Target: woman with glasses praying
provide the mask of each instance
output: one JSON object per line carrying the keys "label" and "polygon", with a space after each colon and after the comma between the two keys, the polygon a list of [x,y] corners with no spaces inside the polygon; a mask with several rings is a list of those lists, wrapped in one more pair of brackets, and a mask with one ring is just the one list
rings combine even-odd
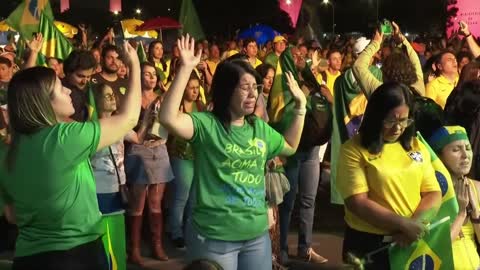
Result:
{"label": "woman with glasses praying", "polygon": [[[433,217],[441,201],[441,192],[432,167],[428,150],[415,136],[412,116],[412,96],[410,88],[402,84],[390,82],[379,87],[370,97],[359,133],[346,142],[341,148],[338,166],[337,187],[345,202],[345,220],[347,224],[343,246],[344,261],[350,253],[357,257],[363,257],[368,253],[385,245],[391,239],[401,246],[406,246],[422,237],[425,231],[425,224]],[[374,263],[366,269],[389,269],[388,249],[372,257]]]}
{"label": "woman with glasses praying", "polygon": [[249,269],[272,270],[271,247],[268,229],[267,206],[265,199],[265,180],[264,171],[266,161],[277,155],[291,156],[296,150],[303,129],[306,101],[305,96],[290,72],[286,75],[296,106],[290,127],[282,136],[254,114],[257,99],[261,89],[258,83],[262,80],[249,64],[242,61],[223,62],[218,65],[212,83],[212,94],[213,110],[209,112],[201,112],[185,113],[179,109],[190,74],[200,60],[200,54],[194,55],[194,42],[188,35],[177,41],[181,56],[181,65],[160,109],[160,122],[175,136],[189,141],[192,145],[195,156],[194,163],[194,187],[195,199],[191,222],[187,226],[186,242],[188,262],[198,259],[209,259],[217,262],[226,270],[245,270]]}

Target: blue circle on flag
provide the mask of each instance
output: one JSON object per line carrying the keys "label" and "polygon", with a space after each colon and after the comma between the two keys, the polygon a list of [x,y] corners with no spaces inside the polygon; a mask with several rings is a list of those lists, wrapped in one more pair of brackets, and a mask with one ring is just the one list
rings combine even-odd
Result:
{"label": "blue circle on flag", "polygon": [[441,189],[442,195],[442,197],[445,196],[446,193],[448,189],[448,183],[446,178],[441,172],[437,171],[435,171],[435,175],[438,183],[439,183]]}
{"label": "blue circle on flag", "polygon": [[28,9],[29,11],[32,15],[34,17],[37,19],[39,19],[38,2],[38,0],[31,0],[29,3]]}
{"label": "blue circle on flag", "polygon": [[408,269],[411,270],[423,270],[421,269],[430,270],[434,270],[434,263],[433,259],[430,255],[426,254],[425,255],[425,268],[423,268],[423,256],[420,256],[413,260]]}

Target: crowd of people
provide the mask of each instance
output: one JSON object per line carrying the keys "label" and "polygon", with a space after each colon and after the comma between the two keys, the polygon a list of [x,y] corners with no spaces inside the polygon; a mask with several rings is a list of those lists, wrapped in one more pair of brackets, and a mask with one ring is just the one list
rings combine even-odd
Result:
{"label": "crowd of people", "polygon": [[[141,62],[138,54],[140,42],[115,42],[110,32],[88,49],[86,40],[65,59],[47,58],[47,67],[35,66],[44,39],[40,33],[26,43],[28,53],[20,60],[13,49],[0,53],[0,136],[0,214],[15,232],[15,253],[13,269],[109,269],[126,269],[128,262],[145,267],[141,250],[143,240],[149,241],[152,257],[162,261],[170,259],[163,245],[170,240],[177,249],[186,248],[186,269],[285,269],[290,260],[288,237],[293,209],[298,199],[298,248],[296,258],[321,265],[329,260],[312,249],[312,236],[317,192],[320,179],[329,174],[333,196],[344,203],[346,227],[342,252],[345,263],[349,263],[349,253],[360,258],[392,241],[405,248],[424,236],[448,189],[455,194],[457,210],[451,221],[451,241],[455,269],[478,269],[480,261],[475,241],[480,235],[479,179],[480,129],[480,47],[463,21],[460,32],[464,37],[433,44],[424,40],[408,40],[395,22],[391,36],[377,29],[371,40],[366,37],[334,40],[323,48],[316,42],[279,35],[260,48],[255,39],[233,40],[223,44],[195,40],[188,35],[180,37],[168,53],[159,39],[146,45],[147,61]],[[390,269],[389,254],[385,251],[376,254],[367,269]],[[288,120],[285,128],[277,127],[278,110]],[[432,165],[435,155],[441,160],[441,169]],[[311,134],[324,136],[326,140],[313,140]],[[287,89],[278,103],[278,90]],[[319,99],[326,109],[318,111]],[[145,238],[144,227],[150,232]]]}

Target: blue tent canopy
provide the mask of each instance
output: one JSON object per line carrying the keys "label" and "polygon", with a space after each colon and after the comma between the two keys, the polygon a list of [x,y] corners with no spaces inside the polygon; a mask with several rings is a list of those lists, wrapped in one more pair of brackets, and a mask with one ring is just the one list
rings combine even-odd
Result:
{"label": "blue tent canopy", "polygon": [[266,43],[271,40],[273,40],[276,35],[280,35],[280,33],[269,26],[265,25],[259,24],[244,30],[240,32],[239,37],[239,38],[243,39],[250,38],[254,38],[260,46]]}

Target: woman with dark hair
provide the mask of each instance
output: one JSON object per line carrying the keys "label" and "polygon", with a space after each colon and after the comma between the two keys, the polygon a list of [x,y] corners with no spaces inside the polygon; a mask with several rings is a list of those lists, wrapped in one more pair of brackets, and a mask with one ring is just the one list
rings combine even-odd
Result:
{"label": "woman with dark hair", "polygon": [[[145,203],[148,203],[149,216],[148,218],[151,235],[153,254],[155,258],[166,262],[168,258],[163,248],[164,218],[162,210],[162,202],[167,183],[173,179],[173,173],[171,169],[169,158],[166,145],[168,134],[165,129],[160,126],[156,118],[147,128],[147,132],[143,144],[130,144],[126,146],[125,169],[131,197],[127,214],[127,218],[129,226],[130,247],[129,250],[129,261],[138,265],[143,266],[143,260],[140,252],[143,215]],[[156,87],[158,79],[154,63],[146,62],[141,65],[141,78],[142,93],[140,119],[148,115],[153,114],[157,119],[162,97],[153,91]],[[141,127],[141,120],[139,120],[137,125],[133,130],[138,131]]]}
{"label": "woman with dark hair", "polygon": [[255,69],[259,74],[262,79],[263,91],[259,95],[257,102],[257,106],[255,112],[256,115],[261,118],[266,122],[270,121],[269,120],[267,109],[268,100],[271,89],[273,84],[273,80],[275,75],[275,69],[270,64],[265,63],[261,64]]}
{"label": "woman with dark hair", "polygon": [[162,41],[158,40],[150,42],[148,49],[148,56],[147,58],[149,62],[154,64],[157,71],[158,76],[159,76],[158,80],[158,84],[161,86],[162,90],[167,83],[167,80],[169,76],[170,70],[170,61],[166,61],[164,58],[164,47]]}
{"label": "woman with dark hair", "polygon": [[[415,136],[415,130],[411,117],[412,97],[410,88],[404,85],[392,82],[381,85],[371,96],[358,134],[342,145],[338,164],[337,187],[345,202],[345,220],[347,224],[343,246],[344,260],[349,252],[358,257],[364,257],[367,253],[385,245],[384,238],[393,235],[394,241],[401,246],[406,246],[420,238],[425,231],[425,224],[431,217],[426,217],[427,212],[438,207],[442,196],[431,164],[428,150]],[[372,269],[389,269],[388,251],[384,251],[373,257]]]}
{"label": "woman with dark hair", "polygon": [[217,67],[212,84],[212,93],[213,111],[187,114],[179,110],[184,90],[191,72],[200,60],[200,54],[194,55],[194,41],[187,36],[178,40],[182,63],[175,79],[164,100],[160,113],[160,121],[174,135],[191,142],[195,156],[202,157],[194,159],[195,202],[191,222],[187,228],[187,255],[189,261],[202,258],[216,261],[226,270],[239,270],[253,269],[266,270],[272,268],[271,247],[268,231],[267,206],[265,199],[265,181],[264,170],[266,161],[277,155],[292,155],[298,146],[306,112],[306,98],[291,74],[286,75],[296,106],[290,127],[283,136],[254,115],[257,96],[262,89],[259,85],[260,78],[250,65],[241,61],[223,62]]}
{"label": "woman with dark hair", "polygon": [[[399,26],[394,22],[392,22],[394,30],[393,37],[397,44],[401,45],[406,49],[406,54],[402,51],[396,51],[392,53],[386,58],[382,67],[383,82],[396,82],[411,86],[414,93],[423,96],[425,95],[425,88],[421,64],[418,56],[409,42],[400,31]],[[358,57],[353,66],[352,69],[354,75],[367,97],[383,83],[378,79],[370,72],[369,67],[372,57],[380,50],[384,37],[383,33],[377,30],[371,42]]]}
{"label": "woman with dark hair", "polygon": [[[450,100],[445,112],[446,124],[449,125],[458,125],[465,128],[472,145],[473,155],[472,168],[469,175],[472,179],[480,179],[480,102],[480,80],[475,80],[461,84],[463,85],[455,91],[455,96]],[[468,64],[464,69],[465,70],[467,68]]]}
{"label": "woman with dark hair", "polygon": [[[450,116],[456,112],[454,111],[462,110],[462,108],[458,106],[458,99],[465,99],[464,96],[465,93],[459,93],[464,89],[463,85],[469,82],[474,81],[480,81],[480,61],[475,60],[464,66],[456,87],[453,90],[448,97],[445,107],[445,114]],[[465,89],[471,89],[471,84],[470,86]]]}
{"label": "woman with dark hair", "polygon": [[479,194],[480,188],[480,182],[467,177],[472,165],[472,148],[465,129],[459,126],[442,126],[434,131],[427,141],[438,156],[448,171],[446,176],[451,178],[452,184],[454,188],[458,205],[458,215],[452,220],[450,238],[451,236],[453,259],[455,269],[478,269],[480,265],[480,260],[475,240],[480,238],[480,208],[479,204],[480,200]]}
{"label": "woman with dark hair", "polygon": [[124,48],[132,73],[129,83],[129,89],[122,106],[114,116],[96,121],[80,122],[70,122],[69,117],[75,112],[70,95],[71,91],[63,86],[52,69],[37,67],[21,71],[14,76],[9,85],[8,96],[8,109],[12,142],[8,147],[0,146],[0,194],[15,210],[15,216],[19,230],[16,247],[13,269],[108,269],[109,265],[101,238],[104,233],[96,195],[94,175],[89,159],[98,151],[121,140],[135,125],[140,111],[140,70],[138,57],[134,48],[125,42]]}

